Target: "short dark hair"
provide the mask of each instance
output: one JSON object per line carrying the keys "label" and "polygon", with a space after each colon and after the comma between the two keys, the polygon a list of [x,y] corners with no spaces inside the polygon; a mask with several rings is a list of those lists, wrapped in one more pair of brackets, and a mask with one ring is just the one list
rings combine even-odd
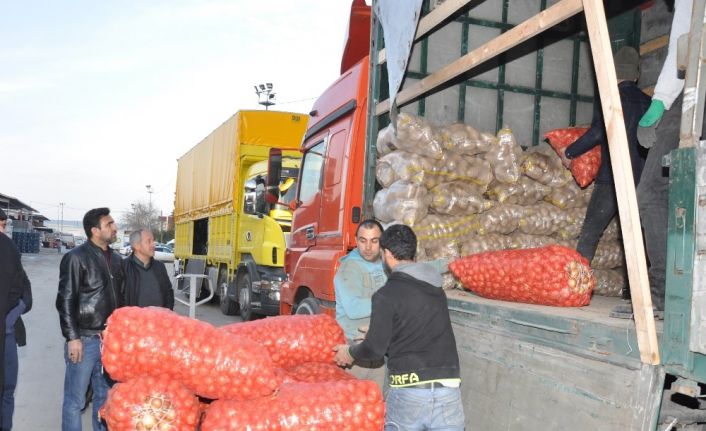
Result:
{"label": "short dark hair", "polygon": [[84,215],[83,220],[83,227],[85,232],[88,239],[92,239],[92,234],[91,229],[95,227],[100,229],[100,220],[102,217],[110,215],[110,209],[106,207],[99,208],[95,208],[90,210]]}
{"label": "short dark hair", "polygon": [[6,213],[5,212],[5,211],[0,208],[0,221],[4,221],[8,218]]}
{"label": "short dark hair", "polygon": [[408,226],[400,224],[395,224],[386,229],[381,236],[380,241],[380,247],[384,250],[389,250],[395,259],[409,261],[414,259],[416,255],[417,243],[417,238],[413,230]]}
{"label": "short dark hair", "polygon": [[355,235],[357,237],[359,232],[361,228],[371,229],[375,227],[376,227],[380,230],[381,234],[384,232],[383,225],[382,227],[381,223],[374,219],[366,219],[359,224],[356,230]]}

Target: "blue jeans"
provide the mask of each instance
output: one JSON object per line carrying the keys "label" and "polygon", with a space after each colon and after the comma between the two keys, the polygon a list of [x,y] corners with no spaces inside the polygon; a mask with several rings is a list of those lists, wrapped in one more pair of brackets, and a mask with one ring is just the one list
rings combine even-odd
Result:
{"label": "blue jeans", "polygon": [[12,429],[12,421],[14,410],[14,394],[17,383],[18,371],[18,354],[16,340],[14,331],[5,334],[4,349],[4,378],[2,404],[2,430],[8,430]]}
{"label": "blue jeans", "polygon": [[386,399],[386,406],[385,431],[413,431],[436,430],[463,431],[465,418],[461,398],[461,393],[459,388],[438,387],[430,389],[396,388],[389,388]]}
{"label": "blue jeans", "polygon": [[65,345],[64,356],[66,367],[64,386],[64,396],[62,412],[62,431],[82,431],[81,411],[86,401],[86,393],[90,383],[93,389],[92,414],[93,431],[103,431],[107,429],[104,422],[98,419],[98,412],[106,400],[109,384],[102,372],[101,351],[101,340],[95,335],[94,337],[81,337],[83,344],[83,360],[75,364],[70,361],[68,355],[68,345]]}

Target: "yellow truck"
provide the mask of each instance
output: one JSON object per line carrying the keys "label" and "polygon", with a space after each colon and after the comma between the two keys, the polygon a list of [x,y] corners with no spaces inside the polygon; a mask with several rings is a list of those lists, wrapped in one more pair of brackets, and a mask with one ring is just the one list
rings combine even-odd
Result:
{"label": "yellow truck", "polygon": [[[301,155],[299,150],[309,117],[303,114],[271,111],[239,111],[179,159],[175,200],[175,246],[176,268],[178,273],[207,275],[217,292],[222,312],[227,315],[239,314],[247,321],[258,315],[276,315],[279,311],[280,283],[287,278],[283,268],[287,239],[291,226],[291,211],[288,205],[295,194]],[[181,288],[185,288],[186,279],[180,279]],[[281,161],[281,166],[269,160]]]}

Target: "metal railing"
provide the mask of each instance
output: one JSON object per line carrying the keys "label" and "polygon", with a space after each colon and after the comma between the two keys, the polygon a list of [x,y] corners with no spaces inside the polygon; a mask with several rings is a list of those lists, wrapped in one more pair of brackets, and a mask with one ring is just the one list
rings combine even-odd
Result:
{"label": "metal railing", "polygon": [[[189,292],[188,301],[178,298],[175,294],[175,300],[185,305],[189,308],[189,318],[195,318],[196,308],[198,306],[208,302],[213,298],[215,291],[211,280],[207,275],[201,274],[180,274],[176,276],[177,282],[181,279],[189,278]],[[197,279],[204,279],[206,282],[206,286],[210,293],[207,298],[197,301],[197,290],[198,288],[200,294],[200,288],[197,287]],[[185,289],[177,289],[177,291],[185,292]]]}

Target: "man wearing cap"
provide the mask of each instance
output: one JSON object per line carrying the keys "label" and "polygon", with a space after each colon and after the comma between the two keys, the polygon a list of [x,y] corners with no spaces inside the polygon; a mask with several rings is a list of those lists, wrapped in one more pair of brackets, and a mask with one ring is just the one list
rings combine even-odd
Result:
{"label": "man wearing cap", "polygon": [[[565,149],[565,163],[586,153],[597,145],[601,145],[601,162],[579,239],[577,249],[589,262],[593,259],[600,237],[610,221],[616,215],[618,210],[610,157],[605,126],[600,102],[594,104],[594,113],[590,129],[574,143]],[[639,76],[639,54],[633,47],[622,47],[615,55],[614,60],[630,155],[634,181],[637,186],[645,161],[647,151],[638,145],[637,130],[639,121],[650,105],[650,98],[637,87],[636,82]]]}

